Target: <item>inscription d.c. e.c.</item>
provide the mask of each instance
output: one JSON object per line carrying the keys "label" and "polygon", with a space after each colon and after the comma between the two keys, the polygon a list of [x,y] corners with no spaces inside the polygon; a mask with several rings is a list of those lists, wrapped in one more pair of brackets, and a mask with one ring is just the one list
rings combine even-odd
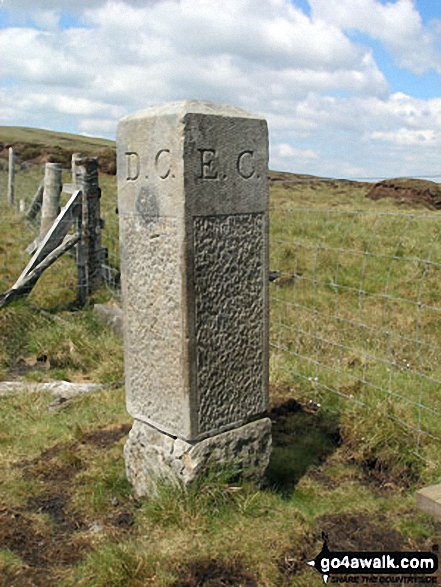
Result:
{"label": "inscription d.c. e.c.", "polygon": [[[216,180],[221,178],[226,179],[226,175],[221,176],[220,169],[220,164],[218,152],[214,149],[208,149],[198,149],[199,156],[198,167],[198,179],[205,180]],[[242,178],[247,180],[256,175],[256,166],[253,150],[242,150],[235,156],[234,171]],[[172,155],[170,149],[160,149],[155,155],[152,160],[153,173],[161,180],[165,180],[171,177],[173,178],[171,161]],[[138,153],[134,151],[130,152],[125,152],[126,160],[126,181],[136,181],[141,175],[142,169],[140,157]],[[146,172],[142,177],[147,178],[150,177]]]}

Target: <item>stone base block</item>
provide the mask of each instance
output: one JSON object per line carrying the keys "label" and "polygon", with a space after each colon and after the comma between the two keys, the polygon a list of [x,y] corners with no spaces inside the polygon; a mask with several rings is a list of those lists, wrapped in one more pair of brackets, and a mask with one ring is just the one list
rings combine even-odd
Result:
{"label": "stone base block", "polygon": [[416,492],[416,503],[417,507],[423,511],[436,518],[441,521],[441,483],[436,485],[430,486],[421,489]]}
{"label": "stone base block", "polygon": [[143,422],[135,420],[124,449],[127,476],[137,497],[147,496],[155,493],[158,481],[164,480],[187,486],[212,465],[231,465],[240,469],[243,477],[259,483],[268,465],[271,452],[271,421],[268,417],[194,443],[188,442],[165,434]]}

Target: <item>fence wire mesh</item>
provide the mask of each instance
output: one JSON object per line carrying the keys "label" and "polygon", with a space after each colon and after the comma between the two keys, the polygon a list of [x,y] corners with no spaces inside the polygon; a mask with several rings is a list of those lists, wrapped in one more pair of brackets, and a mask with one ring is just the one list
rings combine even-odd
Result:
{"label": "fence wire mesh", "polygon": [[439,328],[441,324],[441,305],[439,295],[439,285],[441,265],[441,224],[437,213],[402,213],[289,207],[286,203],[271,210],[271,269],[276,277],[271,285],[271,329],[272,365],[275,378],[297,384],[302,394],[318,404],[330,396],[378,408],[386,402],[388,415],[406,427],[415,437],[415,452],[427,460],[437,462],[436,456],[426,449],[426,439],[440,443],[441,397],[439,393],[441,378]]}

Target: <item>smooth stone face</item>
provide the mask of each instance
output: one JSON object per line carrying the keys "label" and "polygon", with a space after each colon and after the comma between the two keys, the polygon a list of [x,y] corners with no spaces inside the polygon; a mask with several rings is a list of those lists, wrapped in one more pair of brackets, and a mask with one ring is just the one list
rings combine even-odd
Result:
{"label": "smooth stone face", "polygon": [[127,408],[133,417],[171,435],[189,441],[206,438],[243,424],[266,412],[268,399],[268,297],[267,293],[268,241],[267,129],[265,120],[233,107],[189,101],[149,109],[122,120],[118,128],[118,186],[121,256]]}
{"label": "smooth stone face", "polygon": [[135,421],[124,449],[127,476],[137,497],[143,497],[156,494],[158,483],[166,481],[187,486],[207,470],[210,465],[225,465],[239,468],[245,478],[259,483],[268,465],[271,452],[271,421],[267,417],[248,424],[192,444],[169,436],[140,421]]}

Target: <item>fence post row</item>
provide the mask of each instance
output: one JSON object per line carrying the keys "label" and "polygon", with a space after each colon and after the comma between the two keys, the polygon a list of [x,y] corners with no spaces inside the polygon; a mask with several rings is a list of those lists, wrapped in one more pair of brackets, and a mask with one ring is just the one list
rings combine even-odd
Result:
{"label": "fence post row", "polygon": [[[77,246],[78,288],[78,302],[84,304],[89,296],[100,284],[103,278],[102,263],[107,257],[107,249],[101,246],[100,234],[104,224],[100,216],[100,202],[101,192],[98,182],[98,162],[96,157],[84,157],[79,153],[75,153],[72,157],[73,186],[65,185],[67,191],[72,191],[72,196],[64,208],[60,210],[60,196],[63,189],[62,178],[62,168],[56,163],[46,163],[43,185],[39,186],[25,217],[29,219],[35,218],[41,205],[41,221],[39,235],[25,250],[33,256],[14,285],[4,294],[0,294],[0,307],[3,307],[12,300],[29,294],[43,272],[64,253]],[[14,173],[14,152],[10,147],[9,156],[9,184],[8,199],[10,204],[14,203],[13,193]],[[68,236],[68,232],[74,222],[76,230],[74,235]]]}
{"label": "fence post row", "polygon": [[9,147],[9,163],[8,186],[8,199],[9,205],[13,206],[15,202],[14,193],[15,168],[15,153],[13,147]]}

